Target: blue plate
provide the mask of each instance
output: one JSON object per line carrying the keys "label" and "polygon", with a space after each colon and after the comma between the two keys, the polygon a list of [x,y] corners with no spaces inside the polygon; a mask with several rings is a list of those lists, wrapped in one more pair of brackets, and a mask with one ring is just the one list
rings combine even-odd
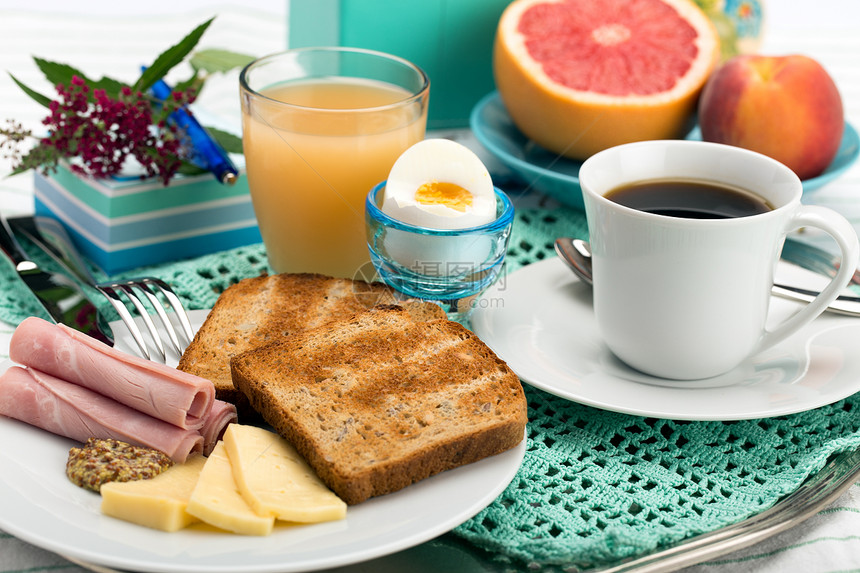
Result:
{"label": "blue plate", "polygon": [[[470,118],[470,126],[478,141],[493,155],[513,172],[526,185],[553,198],[566,205],[580,209],[584,208],[579,180],[579,170],[582,162],[561,157],[538,146],[519,131],[506,111],[498,92],[494,92],[484,97],[473,109]],[[860,154],[860,139],[856,130],[847,122],[837,157],[821,175],[802,181],[805,193],[816,190],[840,175],[855,162]],[[697,126],[685,138],[691,140],[702,139]]]}

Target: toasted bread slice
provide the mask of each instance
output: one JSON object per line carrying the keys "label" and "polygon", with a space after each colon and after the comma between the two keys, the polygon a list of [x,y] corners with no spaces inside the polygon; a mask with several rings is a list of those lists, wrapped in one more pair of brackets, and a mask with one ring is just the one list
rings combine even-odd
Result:
{"label": "toasted bread slice", "polygon": [[414,321],[404,308],[384,305],[290,337],[281,342],[240,354],[231,359],[233,381],[263,418],[298,450],[328,486],[350,505],[368,498],[395,491],[426,477],[510,449],[522,440],[527,417],[525,396],[518,377],[476,336],[455,322],[446,320]]}
{"label": "toasted bread slice", "polygon": [[235,404],[243,414],[245,399],[234,387],[231,379],[229,361],[232,355],[279,340],[285,336],[308,329],[376,305],[395,302],[394,291],[384,284],[336,278],[313,274],[277,274],[249,278],[231,286],[221,294],[210,313],[179,361],[178,369],[209,379],[215,384],[216,398]]}

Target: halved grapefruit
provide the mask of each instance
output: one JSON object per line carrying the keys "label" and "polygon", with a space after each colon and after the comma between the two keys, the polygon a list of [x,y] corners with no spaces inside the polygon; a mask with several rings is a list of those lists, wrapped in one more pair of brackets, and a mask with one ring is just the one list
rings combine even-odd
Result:
{"label": "halved grapefruit", "polygon": [[574,159],[583,159],[605,148],[634,141],[682,137],[690,125],[698,95],[719,60],[719,39],[716,29],[704,12],[689,0],[513,0],[499,20],[494,50],[493,68],[497,88],[513,121],[524,134],[542,147]]}

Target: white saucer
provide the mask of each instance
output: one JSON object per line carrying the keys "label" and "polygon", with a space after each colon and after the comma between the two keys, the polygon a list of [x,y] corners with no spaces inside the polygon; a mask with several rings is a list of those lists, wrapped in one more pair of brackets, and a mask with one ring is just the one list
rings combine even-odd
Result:
{"label": "white saucer", "polygon": [[[600,337],[592,310],[590,287],[580,282],[558,259],[554,258],[524,267],[502,279],[479,300],[472,317],[472,328],[526,383],[563,398],[610,411],[660,418],[684,420],[735,420],[763,418],[800,412],[832,403],[860,391],[860,319],[827,313],[782,343],[750,359],[726,375],[699,381],[675,381],[651,377],[632,369],[613,356]],[[820,287],[820,277],[781,261],[776,274],[781,281],[805,286]],[[771,304],[770,321],[782,321],[802,305],[773,297]]]}

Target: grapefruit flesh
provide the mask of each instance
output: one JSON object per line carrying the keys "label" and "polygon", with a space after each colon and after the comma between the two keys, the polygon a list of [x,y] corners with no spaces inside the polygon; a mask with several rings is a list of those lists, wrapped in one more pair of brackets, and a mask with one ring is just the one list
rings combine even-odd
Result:
{"label": "grapefruit flesh", "polygon": [[689,0],[514,0],[504,12],[499,22],[494,50],[493,68],[497,88],[513,121],[525,135],[542,147],[574,159],[583,159],[605,148],[634,141],[682,137],[690,127],[699,93],[719,60],[719,37],[709,18]]}

